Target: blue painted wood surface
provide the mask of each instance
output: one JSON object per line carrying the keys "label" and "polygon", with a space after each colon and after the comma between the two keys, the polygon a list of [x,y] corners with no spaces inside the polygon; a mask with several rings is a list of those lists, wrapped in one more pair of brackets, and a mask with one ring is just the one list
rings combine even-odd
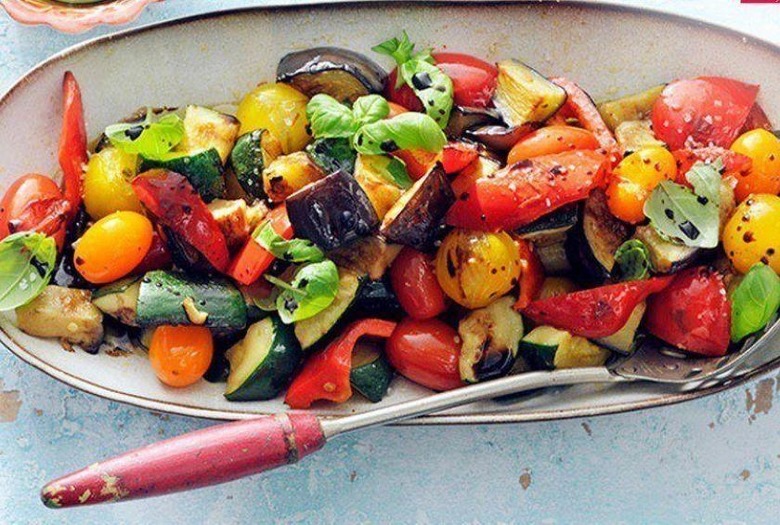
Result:
{"label": "blue painted wood surface", "polygon": [[[149,442],[211,425],[207,421],[157,414],[110,402],[68,388],[16,359],[8,352],[0,350],[0,524],[56,523],[113,524],[209,523],[223,525],[238,523],[701,523],[778,523],[780,507],[780,410],[779,405],[780,375],[768,376],[728,392],[681,405],[605,417],[523,425],[375,429],[333,441],[324,451],[289,469],[209,489],[145,501],[59,512],[46,509],[38,502],[38,489],[47,479]],[[665,9],[728,25],[780,43],[780,5],[743,6],[736,0],[627,0],[621,3]],[[31,65],[64,47],[110,30],[99,30],[80,36],[63,36],[45,28],[21,27],[2,15],[0,19],[0,90],[4,90]],[[169,0],[151,7],[134,25],[225,7],[263,3],[233,0]]]}

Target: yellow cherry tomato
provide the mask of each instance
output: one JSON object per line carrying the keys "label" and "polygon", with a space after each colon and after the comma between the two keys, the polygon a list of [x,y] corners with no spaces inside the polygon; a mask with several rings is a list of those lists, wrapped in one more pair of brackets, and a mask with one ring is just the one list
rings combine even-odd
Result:
{"label": "yellow cherry tomato", "polygon": [[446,236],[436,254],[435,269],[438,282],[446,294],[456,302],[467,308],[474,309],[484,307],[509,292],[517,283],[521,270],[521,259],[518,247],[510,235],[505,232],[493,233],[460,229],[455,229]]}
{"label": "yellow cherry tomato", "polygon": [[750,196],[737,207],[726,224],[723,233],[723,245],[727,255],[736,269],[742,273],[746,273],[755,263],[762,262],[770,266],[776,273],[780,274],[780,196],[765,194],[759,194]]}
{"label": "yellow cherry tomato", "polygon": [[731,147],[732,151],[745,155],[752,159],[752,168],[747,172],[736,175],[737,183],[735,194],[738,202],[745,200],[751,193],[776,195],[780,193],[780,140],[772,133],[764,129],[756,129],[747,132],[738,137]]}
{"label": "yellow cherry tomato", "polygon": [[628,223],[636,224],[645,220],[643,208],[645,202],[653,190],[661,181],[674,179],[677,171],[676,162],[673,155],[663,147],[648,147],[635,152],[624,158],[615,169],[611,180],[606,191],[609,209],[614,216]]}
{"label": "yellow cherry tomato", "polygon": [[151,222],[143,215],[129,211],[119,211],[106,216],[92,225],[77,242],[74,254],[75,267],[87,281],[98,284],[112,282],[130,273],[142,260],[152,244],[153,230]]}
{"label": "yellow cherry tomato", "polygon": [[306,115],[306,108],[308,101],[308,97],[287,84],[277,83],[266,83],[260,85],[244,97],[239,104],[236,115],[241,123],[240,133],[242,134],[259,129],[266,129],[280,141],[283,152],[287,154],[302,150],[310,140],[310,136],[307,130],[308,122]]}
{"label": "yellow cherry tomato", "polygon": [[98,220],[116,211],[127,211],[142,212],[142,206],[131,185],[131,181],[137,175],[137,155],[125,153],[115,147],[109,147],[91,156],[84,175],[84,203],[86,211],[93,219]]}
{"label": "yellow cherry tomato", "polygon": [[182,387],[190,385],[198,381],[206,372],[210,364],[213,354],[213,339],[209,329],[201,326],[172,326],[164,325],[156,328],[153,334],[149,350],[149,356],[152,367],[159,380],[167,385],[175,387]]}

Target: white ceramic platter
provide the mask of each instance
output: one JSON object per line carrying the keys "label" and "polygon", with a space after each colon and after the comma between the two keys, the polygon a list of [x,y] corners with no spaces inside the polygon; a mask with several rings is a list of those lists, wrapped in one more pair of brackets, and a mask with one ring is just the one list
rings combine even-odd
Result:
{"label": "white ceramic platter", "polygon": [[[60,85],[63,73],[72,69],[82,86],[89,134],[94,137],[108,124],[144,105],[177,106],[189,103],[215,104],[234,101],[259,82],[272,80],[279,57],[290,51],[321,45],[342,46],[369,54],[371,46],[406,29],[418,45],[471,53],[489,60],[516,57],[549,75],[564,75],[577,81],[597,99],[613,97],[676,78],[706,74],[726,75],[762,84],[760,101],[769,115],[780,119],[780,49],[724,29],[666,15],[589,3],[459,3],[381,3],[305,6],[231,11],[169,22],[97,39],[62,52],[31,70],[0,101],[0,190],[4,191],[17,176],[27,172],[55,173],[60,113]],[[17,356],[67,384],[97,395],[159,411],[222,419],[235,419],[285,410],[281,401],[229,403],[222,396],[223,385],[203,382],[186,389],[170,389],[157,382],[142,351],[119,357],[66,352],[58,342],[30,338],[13,327],[12,317],[0,317],[1,339]],[[583,386],[548,392],[514,403],[485,402],[440,415],[417,419],[418,423],[461,423],[526,421],[603,414],[671,403],[710,393],[717,389],[687,392],[650,385],[630,384],[599,388]],[[381,406],[429,394],[428,390],[398,378]],[[336,417],[377,406],[357,398],[341,406],[323,405],[316,408],[318,414]]]}

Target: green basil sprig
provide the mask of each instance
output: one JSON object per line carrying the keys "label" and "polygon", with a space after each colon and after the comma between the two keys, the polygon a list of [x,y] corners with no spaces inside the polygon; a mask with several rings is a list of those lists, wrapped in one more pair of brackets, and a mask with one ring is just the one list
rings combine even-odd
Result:
{"label": "green basil sprig", "polygon": [[308,240],[302,239],[295,239],[287,240],[280,236],[273,228],[270,222],[267,221],[257,228],[253,234],[254,239],[265,249],[277,258],[285,261],[298,263],[303,262],[319,262],[324,260],[324,253],[315,244]]}
{"label": "green basil sprig", "polygon": [[270,275],[265,276],[267,280],[281,289],[276,301],[277,310],[283,323],[290,324],[314,316],[329,306],[334,300],[338,290],[339,278],[337,266],[331,261],[326,259],[320,262],[308,264],[299,268],[289,284],[282,280]]}
{"label": "green basil sprig", "polygon": [[641,280],[649,276],[651,267],[649,251],[645,244],[641,241],[637,239],[632,239],[623,243],[616,251],[614,255],[616,266],[621,281]]}
{"label": "green basil sprig", "polygon": [[675,239],[690,247],[715,248],[719,241],[719,218],[721,176],[718,164],[706,164],[698,162],[687,172],[686,177],[693,187],[693,191],[686,187],[670,181],[662,181],[653,191],[644,206],[644,213],[650,220],[653,227],[665,237]]}
{"label": "green basil sprig", "polygon": [[452,81],[441,69],[436,66],[429,50],[414,53],[414,44],[410,42],[408,35],[404,30],[400,39],[392,38],[372,48],[375,52],[392,57],[398,65],[398,75],[396,88],[405,83],[413,90],[425,109],[427,115],[434,119],[443,130],[447,125],[453,104],[453,95],[454,89]]}
{"label": "green basil sprig", "polygon": [[10,310],[23,305],[27,303],[39,295],[49,282],[56,263],[57,251],[55,240],[40,233],[21,232],[6,237],[0,244],[0,311]]}
{"label": "green basil sprig", "polygon": [[160,160],[176,146],[180,143],[184,136],[184,125],[182,119],[177,115],[172,113],[164,115],[156,121],[152,120],[152,109],[147,109],[145,119],[139,123],[120,123],[109,126],[105,129],[105,134],[113,146],[127,153],[138,154],[149,159]]}
{"label": "green basil sprig", "polygon": [[731,338],[733,342],[738,342],[748,335],[758,332],[766,326],[780,308],[780,277],[769,267],[762,263],[756,263],[748,272],[737,286],[732,295],[732,313]]}

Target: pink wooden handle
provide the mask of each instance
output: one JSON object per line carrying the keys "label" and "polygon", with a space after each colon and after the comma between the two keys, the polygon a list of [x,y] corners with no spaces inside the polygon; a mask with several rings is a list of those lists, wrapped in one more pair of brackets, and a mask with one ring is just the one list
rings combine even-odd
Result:
{"label": "pink wooden handle", "polygon": [[104,502],[152,496],[217,484],[296,462],[301,458],[321,448],[326,442],[319,421],[315,416],[307,414],[280,414],[214,426],[143,447],[70,474],[46,485],[41,494],[43,504],[53,508],[80,506]]}

